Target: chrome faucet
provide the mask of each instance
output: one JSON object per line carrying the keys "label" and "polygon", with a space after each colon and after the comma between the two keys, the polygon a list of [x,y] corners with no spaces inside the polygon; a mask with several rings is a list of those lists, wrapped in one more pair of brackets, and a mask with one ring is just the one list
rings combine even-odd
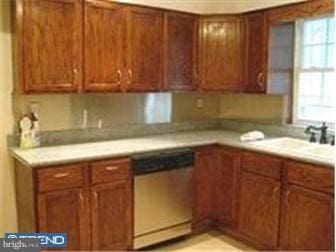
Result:
{"label": "chrome faucet", "polygon": [[320,135],[319,143],[322,144],[326,144],[328,142],[327,139],[327,131],[328,127],[324,121],[320,127],[318,127],[311,125],[306,128],[304,132],[306,133],[304,134],[311,134],[309,141],[310,142],[316,142],[316,132],[313,131],[319,131],[321,132]]}

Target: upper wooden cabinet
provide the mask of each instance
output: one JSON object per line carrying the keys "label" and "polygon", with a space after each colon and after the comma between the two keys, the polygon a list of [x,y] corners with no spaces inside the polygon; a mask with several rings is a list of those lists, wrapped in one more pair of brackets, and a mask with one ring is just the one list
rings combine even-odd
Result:
{"label": "upper wooden cabinet", "polygon": [[268,37],[268,33],[267,16],[265,11],[248,14],[245,16],[246,42],[245,44],[246,50],[245,82],[246,87],[245,91],[250,92],[266,92],[267,82],[267,73]]}
{"label": "upper wooden cabinet", "polygon": [[154,91],[159,90],[162,84],[162,67],[163,45],[163,12],[152,9],[139,7],[129,7],[127,10],[127,37],[126,41],[127,59],[127,90],[136,91]]}
{"label": "upper wooden cabinet", "polygon": [[85,1],[84,14],[84,39],[85,43],[84,52],[84,89],[87,91],[116,91],[121,90],[122,79],[124,71],[124,58],[125,53],[124,49],[125,33],[126,31],[125,26],[124,7],[125,6],[106,1]]}
{"label": "upper wooden cabinet", "polygon": [[198,30],[198,16],[184,14],[173,12],[166,12],[164,16],[164,39],[165,43],[164,56],[164,89],[169,90],[193,90],[197,89],[198,72],[197,71],[197,65],[198,56],[197,58]]}
{"label": "upper wooden cabinet", "polygon": [[162,12],[153,9],[120,5],[115,3],[95,0],[97,1],[86,1],[85,7],[85,90],[90,91],[118,91],[122,90],[135,91],[156,91],[160,89],[162,81],[163,33],[163,16]]}
{"label": "upper wooden cabinet", "polygon": [[201,46],[200,50],[201,84],[200,83],[201,90],[210,91],[239,91],[243,89],[244,51],[244,20],[242,16],[213,16],[201,18]]}
{"label": "upper wooden cabinet", "polygon": [[82,35],[83,9],[83,5],[82,1],[72,0],[67,1],[61,0],[46,0],[42,1],[26,0],[16,0],[16,34],[17,48],[16,55],[19,62],[18,77],[18,81],[23,88],[23,92],[29,93],[34,92],[71,92],[78,91],[82,82],[82,48],[83,40]]}
{"label": "upper wooden cabinet", "polygon": [[15,80],[24,93],[71,92],[105,92],[130,91],[191,90],[266,93],[268,48],[268,26],[303,18],[334,12],[334,0],[317,0],[244,14],[230,15],[201,16],[147,7],[143,7],[104,0],[13,0],[14,12],[14,62],[18,64],[15,70]]}

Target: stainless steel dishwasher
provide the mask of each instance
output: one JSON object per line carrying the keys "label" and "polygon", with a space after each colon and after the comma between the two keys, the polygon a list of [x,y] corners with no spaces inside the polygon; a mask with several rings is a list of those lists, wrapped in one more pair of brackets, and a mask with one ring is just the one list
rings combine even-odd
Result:
{"label": "stainless steel dishwasher", "polygon": [[159,152],[133,156],[134,182],[134,248],[137,249],[191,233],[192,203],[192,185],[194,158],[194,153],[189,149],[180,149],[171,151]]}

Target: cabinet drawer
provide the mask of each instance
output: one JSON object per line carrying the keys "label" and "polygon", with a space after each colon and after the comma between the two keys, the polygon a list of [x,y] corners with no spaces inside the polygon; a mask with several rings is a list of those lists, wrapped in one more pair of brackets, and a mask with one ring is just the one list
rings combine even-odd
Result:
{"label": "cabinet drawer", "polygon": [[129,179],[130,177],[130,160],[128,159],[119,159],[117,160],[112,160],[96,162],[91,164],[91,183],[93,184],[118,180]]}
{"label": "cabinet drawer", "polygon": [[287,161],[285,164],[285,178],[287,182],[303,186],[309,188],[314,189],[325,192],[332,193],[334,192],[334,169],[332,168],[324,167],[292,161]]}
{"label": "cabinet drawer", "polygon": [[37,170],[37,181],[38,191],[40,192],[72,188],[83,186],[84,180],[83,167],[80,165],[66,165],[68,166],[63,166],[46,168]]}
{"label": "cabinet drawer", "polygon": [[278,158],[271,156],[263,154],[248,152],[243,152],[242,157],[242,170],[255,173],[261,175],[277,179],[280,179],[281,175],[281,168],[282,162],[280,158]]}

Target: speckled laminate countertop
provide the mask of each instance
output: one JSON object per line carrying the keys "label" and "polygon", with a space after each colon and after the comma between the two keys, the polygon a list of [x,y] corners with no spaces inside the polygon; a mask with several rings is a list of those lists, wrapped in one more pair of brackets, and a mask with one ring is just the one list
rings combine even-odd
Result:
{"label": "speckled laminate countertop", "polygon": [[85,161],[116,157],[121,156],[127,156],[132,154],[186,147],[195,147],[213,144],[217,144],[240,148],[255,151],[271,154],[283,157],[311,163],[333,167],[335,162],[334,157],[326,158],[321,158],[293,151],[277,150],[256,145],[250,142],[242,142],[239,137],[240,133],[222,130],[208,130],[206,131],[178,132],[178,133],[135,138],[131,138],[79,144],[76,144],[37,148],[28,150],[24,150],[17,148],[12,148],[11,152],[14,157],[24,164],[31,167],[39,167],[64,164]]}

